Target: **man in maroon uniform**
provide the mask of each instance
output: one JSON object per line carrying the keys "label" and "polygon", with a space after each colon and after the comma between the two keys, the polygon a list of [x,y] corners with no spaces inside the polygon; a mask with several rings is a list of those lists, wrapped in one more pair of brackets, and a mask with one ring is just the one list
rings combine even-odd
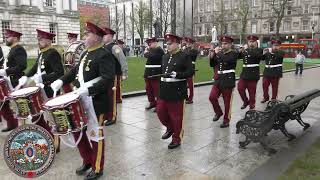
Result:
{"label": "man in maroon uniform", "polygon": [[[26,69],[27,65],[27,54],[24,48],[20,45],[19,44],[20,38],[22,34],[18,32],[12,30],[6,29],[5,32],[4,36],[5,36],[6,45],[10,47],[11,48],[7,58],[3,58],[3,67],[0,71],[0,76],[7,78],[9,80],[11,80],[7,82],[12,84],[8,85],[13,87],[13,88],[18,85],[18,81],[21,76],[24,75],[24,70]],[[6,132],[11,130],[17,127],[18,126],[18,122],[9,106],[9,101],[5,101],[1,109],[1,114],[7,122],[7,128],[3,129],[2,132]]]}
{"label": "man in maroon uniform", "polygon": [[215,114],[213,121],[218,121],[223,114],[220,106],[218,100],[221,94],[223,98],[225,107],[224,120],[220,127],[220,128],[224,128],[229,127],[229,124],[231,116],[230,108],[232,101],[231,102],[233,89],[235,86],[235,71],[237,60],[239,55],[237,51],[232,50],[232,46],[233,40],[230,36],[222,36],[220,39],[222,51],[220,47],[216,47],[213,54],[210,58],[210,67],[214,67],[215,73],[213,86],[210,94],[209,99],[212,104]]}
{"label": "man in maroon uniform", "polygon": [[[77,147],[83,160],[81,167],[76,170],[77,175],[86,175],[85,180],[90,180],[97,179],[103,175],[104,161],[104,140],[103,129],[104,115],[107,111],[109,98],[107,92],[108,88],[112,87],[115,74],[115,61],[110,51],[103,47],[102,37],[106,34],[101,28],[87,21],[85,28],[84,36],[86,49],[80,58],[80,63],[74,67],[65,75],[51,84],[52,89],[57,90],[61,88],[63,84],[67,84],[73,82],[81,98],[80,99],[88,117],[87,129],[82,133],[84,133]],[[80,132],[74,133],[75,139],[79,139]],[[86,173],[90,168],[91,170],[87,175]]]}
{"label": "man in maroon uniform", "polygon": [[[261,59],[262,59],[263,54],[262,49],[258,48],[257,45],[258,36],[248,35],[247,40],[248,48],[241,52],[240,56],[243,60],[243,68],[240,76],[240,80],[238,82],[238,91],[243,102],[241,109],[245,109],[249,104],[250,109],[254,109],[256,100],[255,101],[257,83],[260,78],[259,64]],[[246,94],[246,90],[247,88],[249,95],[249,99]]]}
{"label": "man in maroon uniform", "polygon": [[[194,46],[194,42],[195,42],[192,38],[188,37],[184,37],[183,39],[185,43],[185,47],[184,45],[183,48],[182,48],[185,53],[191,58],[193,66],[193,70],[195,71],[195,63],[197,58],[198,52],[195,48]],[[194,73],[193,76],[187,79],[188,88],[189,90],[189,94],[187,99],[186,104],[191,104],[193,103],[194,89],[194,81],[193,83]]]}
{"label": "man in maroon uniform", "polygon": [[263,75],[263,100],[260,102],[263,103],[269,101],[269,97],[268,90],[271,83],[272,86],[272,98],[270,99],[277,99],[278,91],[278,87],[280,78],[282,78],[282,65],[284,56],[284,52],[280,50],[280,47],[281,41],[277,40],[274,40],[270,43],[272,44],[272,48],[271,52],[266,52],[263,57],[265,61],[265,67]]}
{"label": "man in maroon uniform", "polygon": [[144,55],[147,59],[147,61],[145,67],[145,74],[144,72],[145,83],[146,93],[148,98],[149,104],[145,109],[148,110],[153,108],[156,107],[156,101],[158,97],[159,83],[160,77],[148,77],[154,75],[161,74],[161,65],[162,57],[164,54],[164,52],[161,47],[159,47],[157,42],[158,42],[156,38],[150,38],[145,41],[148,45],[148,47],[145,52]]}
{"label": "man in maroon uniform", "polygon": [[162,73],[167,75],[161,77],[160,84],[160,91],[156,109],[157,110],[157,114],[161,122],[168,130],[163,134],[162,139],[167,139],[172,136],[172,142],[168,146],[169,149],[178,148],[176,147],[180,146],[183,135],[183,131],[182,126],[184,110],[185,99],[187,98],[187,84],[186,79],[192,76],[193,73],[192,62],[188,55],[183,52],[179,49],[179,45],[181,38],[175,35],[167,34],[165,38],[167,42],[168,54],[164,55],[162,59]]}

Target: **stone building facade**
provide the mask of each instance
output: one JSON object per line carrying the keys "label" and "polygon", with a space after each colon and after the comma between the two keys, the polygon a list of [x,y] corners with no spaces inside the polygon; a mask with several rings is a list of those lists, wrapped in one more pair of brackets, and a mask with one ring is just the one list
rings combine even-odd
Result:
{"label": "stone building facade", "polygon": [[36,30],[37,28],[54,33],[57,35],[53,43],[66,47],[68,43],[67,42],[67,37],[66,33],[69,32],[79,33],[80,31],[79,17],[78,8],[78,4],[77,0],[8,0],[0,0],[0,21],[1,25],[0,30],[0,42],[3,42],[3,31],[7,28],[18,31],[23,33],[21,40],[21,42],[26,49],[29,57],[34,57],[38,54],[37,38],[36,40],[37,35]]}
{"label": "stone building facade", "polygon": [[[194,36],[199,40],[210,42],[211,40],[211,30],[214,25],[218,27],[219,34],[228,34],[232,36],[236,39],[236,43],[240,43],[241,16],[239,14],[240,0],[193,0],[194,16],[193,14],[194,30]],[[280,28],[280,37],[282,41],[294,42],[302,38],[312,38],[313,27],[314,29],[314,38],[319,39],[320,30],[319,26],[320,20],[320,0],[289,0],[285,7],[284,14]],[[249,10],[247,23],[245,31],[245,35],[250,34],[254,34],[260,37],[260,42],[265,43],[275,36],[276,30],[276,17],[272,7],[272,0],[247,0],[249,3]],[[223,22],[223,27],[221,27],[221,23],[218,22]]]}

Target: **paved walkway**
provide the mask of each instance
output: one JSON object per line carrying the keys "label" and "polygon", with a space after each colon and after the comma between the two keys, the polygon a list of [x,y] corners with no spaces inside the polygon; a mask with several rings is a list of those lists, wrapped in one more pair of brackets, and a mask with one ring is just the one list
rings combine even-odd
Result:
{"label": "paved walkway", "polygon": [[[242,118],[245,112],[240,110],[241,102],[237,91],[234,92],[232,111],[232,119],[230,129],[220,129],[218,125],[222,122],[212,122],[213,113],[212,106],[207,98],[212,86],[196,87],[194,104],[190,105],[186,105],[186,109],[184,126],[185,130],[185,136],[181,148],[173,150],[168,150],[167,146],[170,140],[161,140],[161,136],[165,130],[159,121],[155,113],[143,109],[147,103],[146,96],[124,99],[123,103],[119,105],[119,115],[117,124],[113,126],[105,128],[106,146],[104,175],[102,179],[117,179],[121,180],[132,179],[146,179],[150,180],[157,179],[228,179],[233,180],[242,179],[251,173],[270,158],[259,144],[250,144],[247,149],[243,150],[238,147],[239,138],[243,138],[235,133],[235,123]],[[57,155],[54,163],[50,170],[43,176],[38,179],[83,179],[75,174],[75,170],[82,162],[78,153],[77,149],[73,149],[62,146],[61,152]],[[320,88],[319,82],[320,68],[310,69],[305,71],[302,77],[293,75],[293,73],[286,73],[281,81],[279,99],[283,99],[287,94],[297,94],[309,89]],[[320,97],[312,102],[307,110],[303,115],[304,120],[312,125],[319,119],[320,113]],[[279,131],[273,131],[268,137],[271,143],[276,143],[274,146],[277,150],[288,149],[291,145]],[[0,148],[0,173],[3,179],[19,179],[19,177],[10,171],[3,160],[3,148]],[[312,128],[305,133],[297,122],[292,121],[287,124],[288,130],[297,136],[296,141],[303,141],[303,135],[313,130]],[[260,101],[262,94],[261,81],[259,81],[257,96],[257,100]],[[0,143],[3,146],[5,138],[7,134],[0,133]],[[257,103],[257,109],[263,109],[265,105]]]}

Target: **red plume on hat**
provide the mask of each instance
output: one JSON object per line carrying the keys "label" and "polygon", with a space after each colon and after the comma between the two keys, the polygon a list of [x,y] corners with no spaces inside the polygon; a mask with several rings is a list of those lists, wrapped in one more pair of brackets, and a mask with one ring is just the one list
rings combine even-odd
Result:
{"label": "red plume on hat", "polygon": [[279,40],[272,40],[271,43],[273,45],[281,45],[281,41]]}
{"label": "red plume on hat", "polygon": [[224,42],[231,43],[234,41],[233,38],[232,38],[229,36],[221,36],[220,38],[220,42]]}
{"label": "red plume on hat", "polygon": [[189,43],[194,43],[195,42],[192,38],[188,37],[184,37],[183,40]]}
{"label": "red plume on hat", "polygon": [[181,42],[182,38],[176,35],[170,34],[166,34],[164,38],[165,38],[166,41],[170,41],[174,42],[179,43]]}
{"label": "red plume on hat", "polygon": [[259,39],[258,37],[253,35],[251,35],[247,36],[247,38],[248,42],[249,40],[256,41]]}
{"label": "red plume on hat", "polygon": [[37,33],[37,36],[41,38],[52,40],[53,40],[53,38],[57,35],[49,32],[48,32],[38,29],[36,29]]}
{"label": "red plume on hat", "polygon": [[113,35],[117,33],[113,30],[109,28],[105,27],[102,29],[104,30],[106,34],[112,34]]}
{"label": "red plume on hat", "polygon": [[157,38],[153,37],[149,38],[145,41],[148,45],[149,44],[154,42],[158,42]]}
{"label": "red plume on hat", "polygon": [[85,30],[95,34],[102,37],[107,34],[106,33],[102,28],[101,28],[94,24],[90,22],[86,22]]}
{"label": "red plume on hat", "polygon": [[19,32],[8,29],[5,29],[4,32],[5,36],[14,37],[20,38],[23,34]]}

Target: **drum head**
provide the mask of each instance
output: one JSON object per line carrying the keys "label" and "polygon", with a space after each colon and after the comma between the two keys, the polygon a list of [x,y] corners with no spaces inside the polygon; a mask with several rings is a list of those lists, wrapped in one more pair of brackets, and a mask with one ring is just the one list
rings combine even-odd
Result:
{"label": "drum head", "polygon": [[10,94],[11,97],[25,96],[29,94],[31,94],[40,90],[40,87],[29,87],[21,89],[15,91]]}
{"label": "drum head", "polygon": [[7,139],[4,144],[4,158],[6,163],[11,170],[16,174],[22,177],[27,178],[33,178],[38,177],[46,173],[53,163],[55,156],[55,151],[54,142],[53,138],[48,131],[41,127],[37,125],[30,125],[26,125],[20,126],[15,129],[8,135]]}
{"label": "drum head", "polygon": [[69,103],[79,98],[79,95],[77,94],[71,93],[67,93],[69,94],[65,94],[52,99],[47,102],[46,102],[44,106],[48,107],[52,107],[64,105]]}

